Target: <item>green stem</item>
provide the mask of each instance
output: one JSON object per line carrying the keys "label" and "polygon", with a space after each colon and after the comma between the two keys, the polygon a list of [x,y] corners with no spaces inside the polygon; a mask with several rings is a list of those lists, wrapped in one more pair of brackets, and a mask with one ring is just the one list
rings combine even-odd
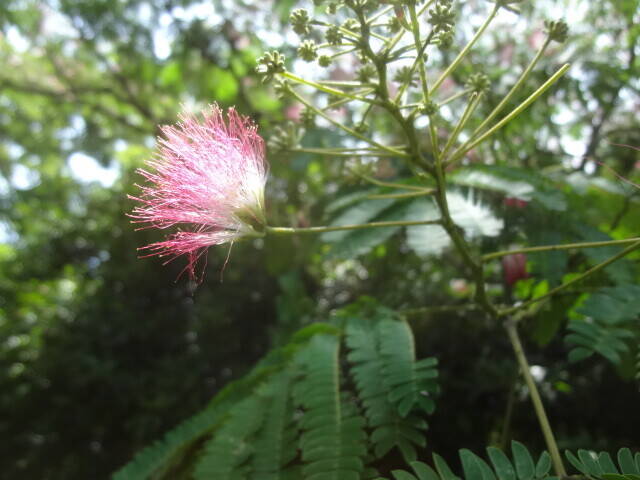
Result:
{"label": "green stem", "polygon": [[296,227],[265,227],[266,233],[279,234],[293,234],[316,233],[320,233],[350,230],[358,230],[370,228],[398,227],[440,224],[440,220],[432,220],[430,221],[384,221],[372,222],[364,224],[357,224],[337,226]]}
{"label": "green stem", "polygon": [[[338,107],[351,101],[349,98],[341,98],[326,105],[323,109],[323,111],[327,111]],[[374,92],[375,88],[368,87],[370,88],[365,88],[356,93],[359,95],[367,95]]]}
{"label": "green stem", "polygon": [[490,24],[496,15],[500,7],[499,1],[497,2],[491,13],[474,36],[458,55],[454,60],[440,76],[431,88],[429,93],[432,94],[439,88],[444,81],[453,71],[465,57]]}
{"label": "green stem", "polygon": [[467,94],[473,92],[473,88],[466,88],[454,94],[438,103],[438,106],[441,107]]}
{"label": "green stem", "polygon": [[[403,28],[389,41],[384,49],[381,53],[381,58],[386,58],[390,54],[393,49],[402,38],[407,31]],[[436,0],[429,0],[421,7],[417,14],[419,16],[427,10]]]}
{"label": "green stem", "polygon": [[461,305],[446,305],[430,307],[420,307],[408,309],[401,310],[400,313],[407,316],[414,316],[432,314],[454,312],[461,312],[478,310],[482,309],[476,304],[463,304]]}
{"label": "green stem", "polygon": [[524,83],[529,76],[531,72],[542,56],[550,43],[551,39],[548,37],[538,51],[536,55],[526,68],[513,86],[505,96],[483,121],[474,131],[471,136],[472,140],[475,137],[497,116],[514,94]]}
{"label": "green stem", "polygon": [[325,113],[313,105],[293,89],[290,89],[291,94],[299,101],[318,115],[322,117],[333,125],[349,134],[350,135],[378,148],[393,154],[399,157],[408,157],[409,155],[404,152],[386,146],[372,140],[335,120]]}
{"label": "green stem", "polygon": [[455,152],[447,163],[450,165],[464,156],[464,154],[485,140],[517,116],[536,100],[560,78],[569,68],[569,64],[565,64],[552,76],[522,103],[486,132],[472,142],[461,147]]}
{"label": "green stem", "polygon": [[476,302],[488,313],[493,316],[497,316],[497,311],[495,307],[489,300],[487,296],[484,279],[484,268],[482,262],[476,261],[473,256],[469,246],[461,233],[459,228],[453,221],[450,213],[446,196],[446,182],[442,163],[440,157],[436,155],[435,173],[437,188],[437,194],[436,198],[442,217],[442,225],[448,234],[456,248],[462,257],[464,262],[471,271],[476,288],[475,297]]}
{"label": "green stem", "polygon": [[536,415],[540,424],[554,467],[556,475],[561,478],[566,477],[566,471],[563,464],[555,438],[547,416],[538,390],[530,371],[530,366],[528,362],[517,331],[516,323],[512,321],[507,321],[506,327],[515,355],[528,388],[530,397],[532,401]]}
{"label": "green stem", "polygon": [[370,25],[376,20],[388,12],[392,9],[393,9],[393,6],[390,6],[383,9],[370,17],[366,20],[366,23]]}
{"label": "green stem", "polygon": [[372,199],[377,199],[394,198],[396,199],[411,198],[430,195],[435,193],[435,189],[426,189],[423,191],[400,193],[376,194],[369,195],[365,198]]}
{"label": "green stem", "polygon": [[446,159],[446,155],[455,143],[459,135],[466,125],[471,116],[479,104],[479,103],[484,94],[475,92],[471,96],[463,113],[458,123],[451,134],[442,151],[441,157]]}
{"label": "green stem", "polygon": [[364,157],[371,156],[375,157],[390,156],[397,156],[397,154],[384,151],[369,150],[365,151],[338,151],[330,149],[314,148],[292,148],[287,151],[291,152],[308,153],[330,156],[341,157]]}
{"label": "green stem", "polygon": [[421,44],[420,37],[420,27],[414,4],[409,2],[408,10],[409,9],[415,48],[416,50],[416,61],[418,65],[419,72],[423,95],[423,101],[425,102],[429,100],[430,94],[427,82],[425,63],[423,60],[423,54],[432,38],[433,30],[429,35],[423,44]]}
{"label": "green stem", "polygon": [[640,237],[627,239],[606,241],[577,243],[529,247],[511,250],[494,252],[483,256],[481,261],[486,262],[498,258],[514,254],[525,253],[530,253],[550,251],[589,248],[594,248],[628,244],[640,241]]}
{"label": "green stem", "polygon": [[519,310],[523,310],[536,303],[552,296],[572,285],[581,281],[627,255],[640,247],[640,239],[622,251],[581,274],[565,283],[553,289],[541,296],[530,300],[514,307],[498,312],[499,316],[504,316],[511,315]]}
{"label": "green stem", "polygon": [[363,179],[373,184],[383,187],[387,187],[392,188],[409,190],[423,193],[426,191],[430,191],[431,189],[423,187],[411,185],[399,184],[388,182],[381,181],[369,176],[365,174],[354,171],[354,174]]}
{"label": "green stem", "polygon": [[324,84],[314,82],[297,76],[289,72],[283,72],[281,75],[286,78],[304,85],[310,86],[320,91],[333,95],[352,100],[379,105],[379,103],[375,99],[371,99],[339,90],[330,87]]}

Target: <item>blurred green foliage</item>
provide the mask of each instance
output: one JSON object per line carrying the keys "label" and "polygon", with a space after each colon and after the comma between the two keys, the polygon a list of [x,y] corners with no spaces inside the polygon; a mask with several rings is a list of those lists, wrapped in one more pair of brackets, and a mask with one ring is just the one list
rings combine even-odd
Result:
{"label": "blurred green foliage", "polygon": [[[126,196],[139,178],[133,171],[151,156],[158,124],[173,123],[180,107],[216,101],[256,118],[268,139],[288,114],[290,106],[261,84],[254,72],[255,59],[282,34],[294,1],[252,2],[145,0],[8,0],[0,4],[0,266],[0,436],[4,439],[0,459],[6,479],[105,479],[146,444],[202,408],[225,383],[246,373],[269,348],[284,344],[292,332],[365,294],[394,309],[463,303],[472,296],[458,259],[445,246],[436,252],[414,248],[421,232],[380,231],[368,236],[270,238],[234,245],[228,266],[220,272],[228,252],[225,247],[210,250],[206,284],[196,288],[178,277],[182,267],[178,260],[163,268],[159,260],[136,260],[136,247],[158,240],[157,232],[134,230],[125,214],[132,207]],[[550,0],[523,3],[519,30],[508,36],[500,27],[488,33],[492,42],[479,45],[453,75],[456,86],[481,69],[493,81],[487,102],[479,108],[489,113],[530,57],[546,11],[585,11],[579,22],[567,17],[572,32],[566,46],[556,47],[555,56],[574,64],[570,74],[479,152],[475,163],[451,178],[465,196],[471,192],[487,211],[505,221],[498,237],[477,239],[478,248],[487,253],[517,244],[535,245],[638,236],[640,193],[600,165],[604,164],[637,183],[639,153],[614,144],[640,145],[639,1],[635,0],[592,2]],[[532,447],[542,447],[505,334],[477,312],[441,312],[411,316],[419,357],[437,356],[443,392],[430,423],[429,448],[451,459],[461,445],[476,451],[516,436]],[[605,304],[595,297],[638,282],[637,257],[612,266],[581,289],[551,300],[528,325],[531,362],[546,367],[541,387],[562,447],[608,449],[637,445],[637,426],[619,413],[637,410],[638,384],[632,381],[637,351],[623,351],[617,364],[596,355],[580,363],[569,363],[568,352],[575,347],[565,335],[596,306],[597,326]],[[300,154],[270,156],[271,172],[267,195],[272,225],[321,225],[355,213],[363,187],[341,160]],[[529,255],[530,278],[509,289],[504,287],[498,261],[489,270],[493,294],[515,300],[540,292],[612,253],[597,250]],[[308,129],[302,143],[309,146],[335,145],[339,134],[323,126]],[[553,71],[554,61],[545,59],[521,92],[530,91]],[[363,216],[409,215],[403,204],[388,204]],[[523,182],[533,188],[517,195],[529,203],[514,209],[503,201]],[[403,175],[393,163],[380,160],[372,173],[383,178]],[[464,2],[458,15],[473,15],[483,2]],[[638,329],[638,309],[623,318]],[[288,55],[296,46],[279,47]],[[374,128],[389,129],[381,119]]]}

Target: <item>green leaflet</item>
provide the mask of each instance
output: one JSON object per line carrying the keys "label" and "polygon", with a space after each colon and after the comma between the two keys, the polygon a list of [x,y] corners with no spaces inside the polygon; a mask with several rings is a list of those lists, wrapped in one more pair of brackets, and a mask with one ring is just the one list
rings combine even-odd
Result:
{"label": "green leaflet", "polygon": [[221,480],[238,480],[247,478],[248,469],[243,464],[252,453],[254,448],[251,437],[262,425],[266,400],[263,395],[255,394],[246,398],[231,409],[228,420],[210,439],[205,445],[201,456],[195,465],[194,480],[207,480],[213,478]]}
{"label": "green leaflet", "polygon": [[386,387],[388,401],[393,403],[401,417],[406,417],[415,407],[430,413],[436,408],[433,398],[439,391],[436,381],[437,375],[436,365],[438,361],[434,358],[428,358],[416,362],[413,336],[410,328],[406,322],[387,318],[380,321],[377,326],[380,336],[380,351],[384,362],[382,372],[382,379]]}
{"label": "green leaflet", "polygon": [[268,396],[269,402],[264,412],[264,422],[253,443],[254,450],[251,460],[251,478],[258,480],[278,480],[285,479],[287,472],[286,467],[297,454],[295,444],[298,432],[295,425],[290,396],[291,374],[286,370],[273,376],[264,389],[264,394]]}
{"label": "green leaflet", "polygon": [[403,417],[399,414],[394,404],[386,394],[387,390],[385,384],[380,381],[380,372],[388,368],[386,357],[381,355],[381,343],[387,340],[382,335],[382,325],[389,315],[382,311],[378,318],[371,320],[352,318],[346,319],[346,344],[350,350],[347,357],[352,365],[351,372],[363,406],[369,426],[372,430],[370,439],[373,444],[375,456],[380,459],[396,446],[406,461],[416,460],[417,455],[415,446],[424,447],[426,443],[422,430],[427,428],[426,421],[415,415]]}
{"label": "green leaflet", "polygon": [[569,361],[579,361],[588,357],[595,353],[599,354],[615,365],[620,365],[624,356],[631,352],[631,345],[637,344],[640,336],[636,320],[640,314],[640,288],[636,285],[621,285],[614,287],[604,287],[589,296],[576,312],[584,315],[585,319],[573,319],[568,326],[569,333],[565,336],[565,342],[574,347],[569,353]]}
{"label": "green leaflet", "polygon": [[[517,480],[538,479],[559,480],[556,476],[550,474],[551,460],[548,452],[543,452],[535,463],[527,448],[521,443],[513,441],[512,446],[513,461],[509,459],[505,453],[494,447],[488,447],[487,452],[491,461],[491,465],[469,450],[462,448],[459,452],[464,480]],[[579,450],[576,455],[569,451],[565,452],[566,457],[574,468],[583,475],[596,480],[638,480],[640,476],[640,453],[633,455],[629,448],[622,448],[618,453],[617,458],[619,467],[617,467],[609,454],[605,452],[598,454],[584,450]],[[411,462],[412,473],[402,470],[392,470],[393,480],[460,480],[452,471],[443,458],[434,453],[433,458],[435,469],[421,462]]]}
{"label": "green leaflet", "polygon": [[364,467],[363,458],[366,452],[364,420],[353,411],[349,412],[341,398],[340,389],[339,352],[340,341],[337,336],[327,335],[317,335],[311,339],[307,347],[299,352],[296,362],[300,373],[294,389],[295,403],[304,409],[305,414],[301,423],[300,447],[303,464],[303,478],[311,480],[341,480],[358,479]]}
{"label": "green leaflet", "polygon": [[489,165],[478,165],[471,167],[467,167],[459,170],[448,178],[454,183],[466,186],[500,192],[512,197],[528,201],[534,200],[550,210],[563,211],[567,209],[567,202],[561,191],[554,186],[550,180],[536,171],[507,166]]}
{"label": "green leaflet", "polygon": [[585,450],[578,450],[577,456],[569,451],[564,452],[566,457],[574,468],[583,474],[597,479],[610,480],[638,480],[640,477],[640,453],[636,453],[634,456],[629,448],[623,448],[618,451],[617,457],[618,467],[607,452],[597,453]]}

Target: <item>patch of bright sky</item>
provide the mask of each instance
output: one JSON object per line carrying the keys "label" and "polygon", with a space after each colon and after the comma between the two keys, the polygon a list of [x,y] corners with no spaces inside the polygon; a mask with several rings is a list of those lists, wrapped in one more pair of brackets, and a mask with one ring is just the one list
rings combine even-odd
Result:
{"label": "patch of bright sky", "polygon": [[19,53],[25,53],[30,47],[30,43],[28,39],[20,33],[20,31],[14,26],[9,26],[6,31],[6,38],[7,42],[11,45],[13,49]]}
{"label": "patch of bright sky", "polygon": [[103,166],[94,158],[81,152],[77,152],[70,155],[67,160],[67,164],[70,170],[71,176],[78,181],[84,183],[89,183],[96,182],[105,187],[111,187],[120,176],[120,168],[117,162],[113,162],[107,167]]}
{"label": "patch of bright sky", "polygon": [[[162,13],[159,18],[158,25],[154,25],[153,34],[154,55],[159,59],[163,60],[169,57],[171,53],[171,45],[175,39],[175,35],[172,26],[175,21],[188,22],[199,20],[203,22],[208,26],[214,26],[222,24],[224,18],[216,12],[213,2],[209,0],[206,0],[199,3],[193,4],[186,7],[177,6],[172,9],[170,13]],[[142,4],[139,9],[140,20],[149,25],[152,19],[152,12],[151,7],[147,4]]]}

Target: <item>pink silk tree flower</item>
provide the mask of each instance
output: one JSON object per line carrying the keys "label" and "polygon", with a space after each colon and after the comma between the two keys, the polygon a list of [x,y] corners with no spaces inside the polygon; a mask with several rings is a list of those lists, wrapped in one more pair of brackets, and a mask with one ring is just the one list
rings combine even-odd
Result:
{"label": "pink silk tree flower", "polygon": [[[161,128],[165,138],[160,138],[158,151],[154,158],[145,162],[149,170],[141,169],[137,171],[148,181],[143,185],[135,185],[141,189],[141,195],[128,197],[139,202],[130,215],[134,223],[146,224],[142,228],[155,228],[164,229],[177,226],[178,231],[167,236],[165,240],[139,248],[148,252],[147,256],[169,257],[166,263],[185,254],[189,260],[185,269],[192,279],[201,281],[209,246],[233,242],[243,237],[261,236],[265,224],[264,207],[264,191],[267,174],[264,141],[258,134],[256,125],[247,117],[241,116],[231,107],[225,115],[217,105],[211,105],[202,115],[202,120],[192,114],[182,114],[178,124]],[[199,270],[200,259],[204,256],[205,261]]]}

